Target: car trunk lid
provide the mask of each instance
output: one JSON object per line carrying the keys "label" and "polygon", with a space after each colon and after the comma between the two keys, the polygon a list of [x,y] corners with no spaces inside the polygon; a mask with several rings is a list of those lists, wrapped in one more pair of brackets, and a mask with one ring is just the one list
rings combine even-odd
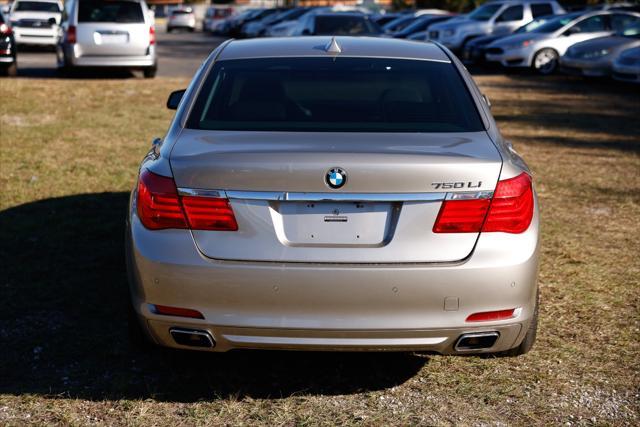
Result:
{"label": "car trunk lid", "polygon": [[[171,165],[177,187],[183,191],[216,190],[229,197],[239,228],[235,232],[194,230],[193,235],[199,250],[207,257],[224,260],[286,262],[339,263],[401,263],[450,262],[464,259],[473,250],[478,233],[433,233],[432,229],[444,197],[448,192],[493,191],[500,173],[502,159],[486,132],[417,134],[359,133],[324,133],[197,131],[184,129],[171,154]],[[344,171],[346,183],[335,190],[327,182],[327,173],[334,168]]]}

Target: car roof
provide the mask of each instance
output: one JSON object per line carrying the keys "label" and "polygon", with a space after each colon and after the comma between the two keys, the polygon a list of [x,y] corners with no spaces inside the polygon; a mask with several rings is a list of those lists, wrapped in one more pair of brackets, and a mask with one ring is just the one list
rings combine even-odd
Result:
{"label": "car roof", "polygon": [[[425,60],[444,62],[451,62],[449,57],[439,45],[431,42],[417,42],[388,38],[337,36],[306,36],[304,37],[269,38],[238,40],[230,41],[218,55],[217,60],[225,60],[259,58],[298,57],[323,57],[328,56],[386,58]],[[327,52],[327,48],[334,38],[342,51],[338,54]]]}

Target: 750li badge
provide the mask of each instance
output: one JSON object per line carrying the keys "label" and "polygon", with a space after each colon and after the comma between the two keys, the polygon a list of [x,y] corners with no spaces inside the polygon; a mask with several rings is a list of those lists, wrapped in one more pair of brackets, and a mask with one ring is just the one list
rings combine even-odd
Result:
{"label": "750li badge", "polygon": [[472,188],[480,188],[482,184],[482,181],[475,182],[434,182],[430,184],[436,189],[449,189]]}

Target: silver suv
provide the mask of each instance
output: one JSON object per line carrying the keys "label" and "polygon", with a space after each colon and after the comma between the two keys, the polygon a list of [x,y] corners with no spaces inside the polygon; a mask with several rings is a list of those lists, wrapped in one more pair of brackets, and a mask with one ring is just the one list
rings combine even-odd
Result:
{"label": "silver suv", "polygon": [[431,26],[428,36],[431,40],[438,41],[450,49],[456,51],[463,49],[466,43],[476,37],[494,34],[499,35],[507,35],[536,18],[547,15],[564,13],[564,9],[554,0],[528,0],[524,1],[510,0],[490,2],[479,7],[465,17],[448,21]]}
{"label": "silver suv", "polygon": [[57,60],[59,70],[66,71],[78,67],[119,67],[133,69],[142,69],[146,78],[154,77],[157,70],[157,63],[155,47],[156,40],[154,22],[144,1],[138,0],[70,0],[65,4],[60,41],[57,47]]}

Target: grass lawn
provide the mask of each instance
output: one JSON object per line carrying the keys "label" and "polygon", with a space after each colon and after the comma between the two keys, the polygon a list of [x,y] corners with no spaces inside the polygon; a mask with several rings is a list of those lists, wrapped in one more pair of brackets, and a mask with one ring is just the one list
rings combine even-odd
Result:
{"label": "grass lawn", "polygon": [[218,355],[164,351],[145,353],[129,348],[126,331],[123,229],[127,203],[139,163],[154,136],[162,136],[173,113],[163,108],[168,92],[186,86],[185,79],[73,80],[0,80],[0,332],[0,424],[21,425],[27,423],[168,425],[183,424],[461,424],[484,423],[533,424],[640,424],[640,106],[639,88],[599,82],[520,75],[516,76],[479,76],[477,81],[490,98],[500,127],[532,166],[542,210],[541,308],[538,341],[532,352],[516,359],[438,356],[418,354],[363,354],[240,352]]}

